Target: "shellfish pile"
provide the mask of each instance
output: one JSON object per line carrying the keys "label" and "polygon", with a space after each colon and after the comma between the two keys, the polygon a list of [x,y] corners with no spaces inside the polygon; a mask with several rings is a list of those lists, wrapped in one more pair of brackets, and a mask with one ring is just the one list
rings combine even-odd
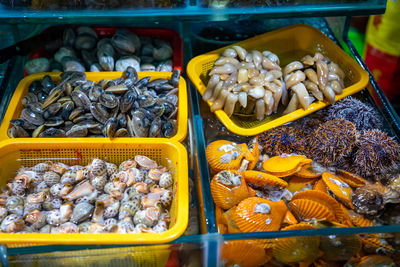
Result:
{"label": "shellfish pile", "polygon": [[172,74],[170,80],[158,78],[151,81],[151,77],[145,77],[139,80],[136,70],[132,67],[128,67],[123,77],[112,80],[106,79],[96,83],[86,79],[85,73],[79,72],[65,72],[60,75],[61,80],[57,85],[50,76],[45,76],[40,80],[34,81],[29,87],[29,92],[22,100],[23,109],[19,119],[9,121],[13,125],[7,133],[10,138],[23,137],[154,137],[170,137],[176,134],[177,127],[176,118],[178,110],[177,106],[178,100],[177,95],[180,77],[180,70],[175,70]]}
{"label": "shellfish pile", "polygon": [[278,111],[279,103],[286,107],[282,114],[288,114],[299,108],[307,109],[309,105],[316,100],[320,101],[327,99],[332,105],[335,101],[335,94],[341,94],[343,90],[345,74],[338,65],[318,52],[313,56],[307,55],[301,61],[294,61],[287,65],[282,72],[278,56],[268,50],[262,52],[255,50],[248,51],[240,46],[234,46],[225,50],[220,57],[214,62],[214,66],[209,73],[210,78],[203,94],[203,100],[213,102],[210,108],[212,112],[223,109],[228,116],[235,114],[250,115],[255,115],[258,120],[262,120],[273,113]]}
{"label": "shellfish pile", "polygon": [[150,232],[157,233],[167,231],[170,219],[169,208],[173,199],[172,187],[173,183],[173,176],[167,169],[146,156],[137,155],[133,159],[129,159],[123,162],[118,166],[100,159],[95,158],[86,166],[75,165],[71,166],[61,163],[44,162],[36,165],[31,168],[20,168],[15,178],[7,184],[0,196],[0,227],[2,232],[11,233],[30,233],[34,232],[47,233],[145,233]]}
{"label": "shellfish pile", "polygon": [[173,68],[172,55],[173,57],[173,50],[170,43],[159,39],[145,36],[139,37],[127,29],[118,29],[111,38],[101,38],[91,27],[83,26],[74,30],[70,28],[65,29],[60,45],[53,49],[58,49],[50,60],[46,57],[42,57],[30,60],[25,64],[25,71],[29,74],[49,71],[54,72],[78,71],[83,72],[88,71],[92,72],[107,71],[125,71],[128,66],[134,67],[137,71],[162,71],[171,72]]}
{"label": "shellfish pile", "polygon": [[[207,159],[214,174],[210,184],[213,198],[216,208],[216,217],[219,233],[229,233],[310,229],[329,227],[348,227],[375,226],[374,221],[370,216],[381,212],[386,203],[400,203],[400,193],[379,183],[372,183],[361,177],[345,170],[327,168],[304,156],[289,154],[271,157],[260,155],[260,148],[254,139],[249,145],[220,140],[210,143],[206,150]],[[255,266],[264,264],[273,258],[277,261],[287,263],[294,263],[320,261],[344,261],[351,260],[361,251],[375,254],[383,253],[390,257],[394,252],[393,247],[376,235],[335,236],[335,240],[342,244],[335,243],[327,237],[283,238],[272,240],[254,240],[246,245],[242,243],[239,245],[267,249],[255,258],[260,260]],[[231,253],[238,244],[231,244],[227,241],[222,249],[222,257],[229,261],[241,262],[239,254]]]}

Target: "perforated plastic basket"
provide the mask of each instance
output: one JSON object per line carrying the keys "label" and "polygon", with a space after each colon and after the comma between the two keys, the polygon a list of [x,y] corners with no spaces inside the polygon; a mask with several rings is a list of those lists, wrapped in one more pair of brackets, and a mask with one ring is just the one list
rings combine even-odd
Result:
{"label": "perforated plastic basket", "polygon": [[[216,60],[224,50],[234,45],[238,45],[248,50],[256,49],[262,51],[267,50],[271,51],[279,56],[281,68],[285,66],[292,61],[297,60],[308,54],[313,55],[318,51],[326,56],[336,63],[342,68],[346,75],[344,82],[346,87],[341,95],[336,95],[336,101],[353,94],[361,90],[368,84],[369,78],[367,72],[363,69],[348,55],[331,40],[317,29],[307,25],[292,25],[254,37],[196,57],[191,60],[187,67],[187,73],[190,79],[197,89],[202,95],[205,90],[209,79],[208,73],[212,68]],[[307,110],[301,108],[287,115],[281,115],[282,109],[277,113],[267,117],[263,120],[259,121],[253,116],[240,116],[234,115],[230,117],[222,110],[215,111],[215,114],[219,119],[230,131],[239,135],[248,136],[255,135],[270,129],[297,119],[314,112],[328,105],[328,103],[323,101],[316,101],[309,106]],[[207,101],[208,105],[212,105],[212,101]]]}
{"label": "perforated plastic basket", "polygon": [[[56,82],[60,80],[59,73],[39,73],[30,75],[21,80],[16,89],[8,107],[1,126],[0,129],[0,140],[9,139],[7,132],[12,126],[10,123],[11,120],[19,118],[20,115],[23,108],[21,101],[28,92],[29,85],[34,81],[40,79],[46,75],[50,75]],[[179,141],[183,141],[186,137],[187,133],[188,103],[187,98],[187,89],[185,80],[181,77],[179,83],[178,102],[177,125],[177,132],[171,139]],[[103,79],[115,79],[124,76],[123,72],[87,72],[86,75],[87,79],[93,81],[97,82]],[[171,72],[138,72],[139,78],[142,78],[147,76],[151,76],[151,80],[158,78],[171,78]],[[80,140],[90,142],[99,142],[111,141],[117,139],[125,139],[130,140],[130,137],[120,138],[92,138],[85,137],[81,138],[66,138],[71,141],[71,139]],[[50,139],[48,138],[33,138],[39,142],[45,139]],[[33,139],[31,138],[18,138],[18,140],[27,139]],[[62,140],[63,138],[59,138],[56,140]]]}
{"label": "perforated plastic basket", "polygon": [[108,162],[119,164],[127,159],[132,158],[136,155],[144,155],[156,161],[167,168],[172,172],[174,179],[173,189],[174,197],[170,210],[171,222],[168,230],[161,233],[121,234],[112,233],[90,234],[53,234],[31,233],[0,233],[0,243],[11,246],[49,244],[158,244],[169,242],[183,234],[186,229],[188,221],[188,162],[186,149],[180,143],[166,139],[147,138],[149,139],[131,139],[128,143],[121,140],[110,143],[73,142],[72,140],[48,139],[42,142],[6,140],[0,143],[0,185],[4,186],[8,180],[14,178],[18,169],[22,166],[31,167],[41,162],[47,161],[60,162],[71,165],[86,165],[94,158],[107,159]]}

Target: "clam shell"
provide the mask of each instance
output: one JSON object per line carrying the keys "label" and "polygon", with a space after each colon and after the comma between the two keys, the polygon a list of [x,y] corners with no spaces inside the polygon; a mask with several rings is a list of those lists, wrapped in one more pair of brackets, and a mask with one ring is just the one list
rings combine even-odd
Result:
{"label": "clam shell", "polygon": [[341,181],[340,177],[334,174],[327,172],[322,173],[322,178],[326,186],[327,186],[328,192],[332,193],[334,197],[344,204],[346,206],[352,209],[354,208],[351,197],[353,193],[353,192],[350,186],[342,180]]}
{"label": "clam shell", "polygon": [[[249,197],[239,203],[236,209],[235,220],[239,228],[243,232],[275,231],[279,229],[287,211],[286,204],[282,200],[274,202],[269,200],[257,197]],[[268,208],[263,212],[256,212],[257,208],[261,206]]]}
{"label": "clam shell", "polygon": [[242,200],[248,197],[248,189],[245,181],[243,177],[239,172],[232,170],[224,172],[230,172],[235,175],[240,176],[240,186],[228,186],[222,183],[217,181],[217,177],[222,174],[221,172],[215,175],[210,184],[212,194],[214,202],[217,206],[222,208],[226,210],[229,209],[240,202]]}
{"label": "clam shell", "polygon": [[324,193],[328,193],[327,188],[325,184],[322,179],[319,179],[319,180],[315,182],[313,189],[314,190],[320,191]]}
{"label": "clam shell", "polygon": [[296,176],[294,176],[289,180],[288,185],[288,190],[293,193],[296,192],[301,191],[305,189],[311,189],[313,184],[316,180],[316,179],[303,178]]}
{"label": "clam shell", "polygon": [[337,170],[339,174],[341,179],[345,182],[352,187],[359,187],[364,186],[367,182],[365,179],[355,174],[342,170],[338,169],[340,170]]}
{"label": "clam shell", "polygon": [[312,164],[306,164],[302,166],[299,172],[296,173],[296,176],[303,178],[311,178],[309,179],[315,178],[319,178],[322,174],[323,173],[319,171],[314,168],[313,168]]}
{"label": "clam shell", "polygon": [[290,156],[286,157],[276,156],[270,158],[264,162],[263,167],[267,172],[279,177],[284,177],[289,176],[298,172],[303,165],[311,162],[311,159],[307,159],[306,157],[302,156]]}
{"label": "clam shell", "polygon": [[225,262],[225,266],[232,266],[237,265],[245,267],[249,267],[258,266],[262,265],[266,263],[272,258],[272,254],[270,250],[265,250],[258,240],[233,240],[229,241],[223,241],[221,248],[221,259]]}
{"label": "clam shell", "polygon": [[219,140],[211,143],[207,146],[206,151],[206,158],[210,165],[211,170],[214,172],[218,172],[224,170],[239,169],[243,158],[248,150],[247,144],[237,144],[229,141],[223,140]]}
{"label": "clam shell", "polygon": [[254,138],[251,142],[248,147],[250,152],[254,158],[254,160],[249,162],[248,169],[250,170],[254,169],[254,168],[256,165],[260,156],[261,151],[260,150],[260,146],[256,138]]}
{"label": "clam shell", "polygon": [[315,219],[333,221],[335,220],[335,215],[326,207],[324,205],[314,201],[307,199],[294,199],[296,200],[291,200],[289,204],[289,208],[298,219],[299,220],[310,220]]}
{"label": "clam shell", "polygon": [[302,237],[279,238],[275,243],[272,249],[272,253],[274,257],[278,260],[282,262],[289,263],[293,263],[307,261],[312,261],[319,256],[319,248],[320,240],[319,236],[300,236]]}
{"label": "clam shell", "polygon": [[300,199],[308,199],[319,203],[323,205],[328,208],[331,212],[333,212],[337,220],[337,221],[341,222],[345,221],[345,216],[342,209],[341,209],[340,205],[335,199],[331,197],[327,194],[316,190],[309,190],[305,191],[299,192],[294,195],[293,196],[291,200]]}
{"label": "clam shell", "polygon": [[288,183],[282,179],[279,178],[273,175],[265,173],[259,171],[247,170],[249,171],[244,171],[241,173],[246,183],[262,187],[267,185],[268,186],[278,186],[284,188],[288,187]]}
{"label": "clam shell", "polygon": [[357,227],[370,227],[375,226],[374,222],[365,218],[365,217],[351,210],[348,210],[347,215],[348,213],[348,217],[352,224]]}

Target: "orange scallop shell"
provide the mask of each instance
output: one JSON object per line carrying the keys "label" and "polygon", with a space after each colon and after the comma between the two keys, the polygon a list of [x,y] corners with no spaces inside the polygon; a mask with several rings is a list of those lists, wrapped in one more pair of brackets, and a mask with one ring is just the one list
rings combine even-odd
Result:
{"label": "orange scallop shell", "polygon": [[304,188],[310,189],[312,188],[312,184],[317,180],[315,179],[303,178],[299,177],[296,175],[295,175],[291,177],[288,183],[288,190],[293,193],[296,192],[303,190],[304,190]]}
{"label": "orange scallop shell", "polygon": [[308,199],[320,203],[318,204],[322,204],[326,207],[332,212],[333,212],[337,220],[337,221],[342,222],[345,220],[345,216],[342,209],[341,208],[339,203],[333,198],[327,194],[316,190],[305,190],[307,191],[302,191],[297,193],[293,196],[291,200],[300,199]]}
{"label": "orange scallop shell", "polygon": [[319,255],[319,248],[320,240],[319,236],[302,236],[300,237],[278,238],[274,245],[272,249],[272,253],[275,258],[281,262],[292,263],[308,261],[312,261],[316,259]]}
{"label": "orange scallop shell", "polygon": [[[282,200],[273,202],[267,199],[256,197],[251,197],[244,200],[239,203],[236,209],[236,213],[235,220],[237,225],[242,232],[276,231],[279,230],[281,224],[283,220],[287,210],[286,204]],[[267,204],[264,206],[269,206],[270,209],[268,213],[255,212],[256,204]]]}
{"label": "orange scallop shell", "polygon": [[293,213],[299,221],[306,220],[310,220],[315,219],[333,221],[335,220],[335,214],[322,204],[319,203],[308,199],[294,199],[296,200],[291,200],[289,203],[289,208]]}
{"label": "orange scallop shell", "polygon": [[217,223],[226,224],[225,220],[223,214],[224,216],[224,212],[221,207],[216,206],[215,209],[215,218]]}
{"label": "orange scallop shell", "polygon": [[328,193],[327,188],[323,180],[321,179],[319,179],[319,181],[318,179],[314,185],[313,190],[315,190],[320,191],[324,193]]}
{"label": "orange scallop shell", "polygon": [[228,233],[228,229],[226,225],[224,224],[217,223],[217,231],[219,234],[223,234]]}
{"label": "orange scallop shell", "polygon": [[254,159],[255,160],[250,161],[248,167],[249,170],[253,170],[256,165],[260,156],[260,146],[256,138],[255,137],[249,145],[249,150],[252,155]]}
{"label": "orange scallop shell", "polygon": [[287,224],[292,225],[298,224],[298,221],[297,220],[290,210],[289,209],[286,213],[283,223]]}
{"label": "orange scallop shell", "polygon": [[240,173],[234,170],[224,171],[229,172],[233,174],[241,176],[241,185],[233,187],[229,186],[217,181],[217,178],[222,172],[219,173],[214,176],[210,184],[211,191],[213,199],[216,205],[216,206],[220,207],[225,210],[229,209],[240,202],[242,200],[249,196],[248,189],[245,181],[243,177]]}
{"label": "orange scallop shell", "polygon": [[208,145],[205,151],[207,160],[210,166],[212,172],[218,172],[224,170],[229,170],[233,169],[236,170],[240,168],[242,160],[245,156],[251,155],[251,153],[245,153],[248,152],[248,148],[246,144],[237,144],[230,141],[224,140],[218,140],[213,142]]}
{"label": "orange scallop shell", "polygon": [[370,255],[364,256],[360,258],[356,258],[349,260],[346,266],[360,267],[381,266],[396,266],[392,258],[391,258],[387,256],[376,254],[372,254],[374,255]]}
{"label": "orange scallop shell", "polygon": [[365,179],[355,174],[348,172],[344,170],[339,169],[337,170],[339,174],[341,179],[345,182],[352,187],[359,187],[364,186],[367,182]]}
{"label": "orange scallop shell", "polygon": [[309,159],[303,156],[290,156],[286,157],[276,156],[268,159],[263,163],[263,167],[267,172],[279,177],[286,177],[292,175],[297,172],[299,171],[302,166],[311,162],[311,159]]}
{"label": "orange scallop shell", "polygon": [[309,179],[315,178],[319,178],[322,174],[322,172],[316,171],[312,164],[306,164],[302,166],[299,172],[296,173],[296,176],[298,176],[302,178],[311,178]]}
{"label": "orange scallop shell", "polygon": [[343,222],[346,225],[350,227],[353,227],[354,226],[350,218],[349,213],[349,209],[346,208],[343,204],[339,203],[340,206],[343,212],[345,218]]}
{"label": "orange scallop shell", "polygon": [[284,188],[288,187],[288,183],[282,179],[277,177],[273,175],[258,171],[248,170],[249,171],[244,171],[241,173],[246,183],[262,187],[265,186],[278,186]]}
{"label": "orange scallop shell", "polygon": [[314,226],[309,224],[305,222],[300,222],[300,223],[287,226],[281,229],[281,231],[287,231],[296,230],[300,230],[315,229],[315,227]]}
{"label": "orange scallop shell", "polygon": [[353,192],[350,186],[342,180],[341,181],[340,177],[332,173],[326,172],[322,173],[322,178],[329,191],[341,202],[346,206],[352,209],[354,209],[351,196]]}
{"label": "orange scallop shell", "polygon": [[249,197],[255,197],[257,193],[258,192],[249,186],[248,187]]}
{"label": "orange scallop shell", "polygon": [[328,261],[324,259],[318,258],[320,259],[316,259],[313,263],[313,266],[316,267],[338,267],[340,266],[339,263],[338,263],[334,261]]}
{"label": "orange scallop shell", "polygon": [[379,239],[375,237],[370,237],[366,238],[362,238],[361,240],[363,244],[365,249],[371,249],[377,252],[379,252],[376,250],[382,250],[385,252],[389,253],[393,251],[393,247],[390,245],[383,242]]}
{"label": "orange scallop shell", "polygon": [[375,226],[374,222],[365,218],[365,217],[351,210],[348,210],[348,216],[352,224],[357,227],[370,227]]}
{"label": "orange scallop shell", "polygon": [[223,213],[224,221],[226,224],[228,233],[239,233],[241,232],[236,223],[235,218],[236,210],[236,206],[235,206]]}
{"label": "orange scallop shell", "polygon": [[221,246],[221,259],[225,264],[225,266],[232,266],[236,264],[240,266],[247,267],[259,266],[266,263],[272,258],[272,254],[270,250],[265,250],[263,246],[259,242],[252,240],[232,240],[230,241],[224,241]]}

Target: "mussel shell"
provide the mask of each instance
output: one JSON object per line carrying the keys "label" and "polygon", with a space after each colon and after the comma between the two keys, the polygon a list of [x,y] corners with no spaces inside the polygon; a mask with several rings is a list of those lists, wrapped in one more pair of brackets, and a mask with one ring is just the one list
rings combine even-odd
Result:
{"label": "mussel shell", "polygon": [[76,37],[75,42],[74,44],[76,49],[80,50],[84,49],[89,50],[93,49],[96,45],[96,38],[88,34],[81,34]]}
{"label": "mussel shell", "polygon": [[146,77],[145,77],[139,80],[135,85],[137,88],[141,89],[147,86],[151,78],[152,77],[148,76]]}
{"label": "mussel shell", "polygon": [[47,94],[42,91],[37,94],[38,100],[40,103],[43,103],[46,99],[48,96],[48,94]]}
{"label": "mussel shell", "polygon": [[139,104],[139,106],[144,108],[149,107],[155,104],[156,102],[156,98],[148,94],[146,95],[140,95],[137,100]]}
{"label": "mussel shell", "polygon": [[104,91],[116,94],[120,94],[124,93],[129,90],[128,89],[124,84],[119,84],[112,86],[109,87]]}
{"label": "mussel shell", "polygon": [[59,116],[55,116],[57,117],[52,117],[48,119],[47,120],[44,125],[46,126],[53,127],[59,126],[63,124],[64,122],[64,120]]}
{"label": "mussel shell", "polygon": [[41,80],[37,80],[33,81],[30,85],[29,84],[28,91],[36,95],[40,92],[42,91],[43,87],[40,81]]}
{"label": "mussel shell", "polygon": [[161,130],[162,122],[160,118],[158,117],[152,121],[152,122],[149,129],[149,137],[155,137],[159,136]]}
{"label": "mussel shell", "polygon": [[75,125],[72,121],[65,121],[63,129],[66,133],[67,132]]}
{"label": "mussel shell", "polygon": [[[67,101],[62,104],[60,116],[65,120],[68,120],[71,114],[74,109],[75,105],[73,101]],[[83,113],[83,109],[81,109],[82,111]]]}
{"label": "mussel shell", "polygon": [[42,90],[47,94],[49,94],[50,90],[54,88],[55,86],[55,84],[51,77],[48,75],[44,76],[41,80],[41,84],[43,89]]}
{"label": "mussel shell", "polygon": [[30,92],[28,92],[28,94],[24,96],[24,98],[22,100],[22,105],[25,107],[29,105],[29,104],[38,103],[38,99],[36,95],[34,93]]}
{"label": "mussel shell", "polygon": [[91,119],[87,119],[85,120],[81,121],[75,125],[77,126],[81,126],[85,127],[89,129],[98,127],[100,124],[97,122]]}
{"label": "mussel shell", "polygon": [[[131,124],[131,126],[136,137],[147,137],[150,125],[150,122],[143,112],[139,111],[136,111],[132,113]],[[129,121],[128,119],[128,123],[129,125]]]}
{"label": "mussel shell", "polygon": [[74,90],[71,94],[71,97],[77,107],[81,107],[86,110],[89,110],[89,107],[91,103],[90,100],[87,95],[83,92],[78,90]]}
{"label": "mussel shell", "polygon": [[39,137],[39,136],[45,129],[46,128],[45,125],[40,125],[42,126],[39,126],[33,131],[32,136],[34,138]]}
{"label": "mussel shell", "polygon": [[71,47],[73,46],[75,39],[75,33],[73,29],[69,28],[68,28],[64,30],[63,35],[63,45]]}
{"label": "mussel shell", "polygon": [[172,120],[170,120],[168,121],[162,125],[162,132],[164,137],[169,138],[175,135],[176,133],[176,121]]}
{"label": "mussel shell", "polygon": [[115,132],[114,138],[115,137],[129,137],[129,133],[126,128],[121,128],[119,129]]}
{"label": "mussel shell", "polygon": [[114,137],[116,130],[117,132],[118,122],[116,118],[111,118],[109,119],[108,119],[105,125],[104,130],[103,132],[104,136],[109,137]]}
{"label": "mussel shell", "polygon": [[47,119],[57,114],[61,108],[62,106],[62,104],[57,102],[50,105],[44,110],[43,115],[44,119]]}
{"label": "mussel shell", "polygon": [[99,98],[99,97],[103,92],[104,94],[104,90],[99,86],[94,86],[90,89],[89,94],[89,99],[92,101],[97,102]]}
{"label": "mussel shell", "polygon": [[94,135],[101,135],[103,138],[102,128],[103,130],[104,126],[100,124],[99,125],[93,128],[89,128],[88,130],[90,131],[88,132]]}
{"label": "mussel shell", "polygon": [[120,101],[120,109],[121,113],[126,113],[132,106],[134,102],[137,98],[137,95],[135,91],[131,90],[129,90],[123,95]]}
{"label": "mussel shell", "polygon": [[150,88],[155,88],[168,83],[169,81],[168,79],[162,78],[159,78],[155,79],[148,83],[147,87]]}
{"label": "mussel shell", "polygon": [[104,116],[104,114],[98,109],[97,105],[90,104],[90,109],[91,113],[96,120],[103,124],[105,124],[107,120],[108,116]]}
{"label": "mussel shell", "polygon": [[44,119],[42,115],[39,113],[34,112],[31,108],[26,108],[22,110],[21,114],[21,118],[29,123],[36,125],[41,125],[44,123]]}
{"label": "mussel shell", "polygon": [[49,128],[45,130],[40,134],[39,133],[39,137],[65,137],[65,131],[61,129],[51,128]]}
{"label": "mussel shell", "polygon": [[124,114],[120,113],[117,117],[118,122],[118,126],[122,128],[125,128],[127,124],[126,116]]}
{"label": "mussel shell", "polygon": [[66,131],[66,136],[69,137],[83,137],[87,136],[88,132],[88,128],[83,126],[74,125],[67,133]]}
{"label": "mussel shell", "polygon": [[87,50],[84,49],[82,50],[81,51],[82,58],[84,62],[88,67],[97,62],[97,57],[96,59],[95,55]]}
{"label": "mussel shell", "polygon": [[104,106],[108,108],[114,108],[118,106],[119,105],[119,101],[117,97],[114,94],[110,93],[104,93],[99,96],[99,102]]}
{"label": "mussel shell", "polygon": [[62,85],[63,91],[66,96],[68,96],[72,93],[73,89],[72,85],[70,83],[66,83]]}
{"label": "mussel shell", "polygon": [[8,136],[11,138],[28,137],[30,137],[29,133],[23,128],[19,126],[14,126],[8,130]]}
{"label": "mussel shell", "polygon": [[175,69],[172,74],[171,76],[171,80],[170,81],[171,85],[173,85],[173,87],[177,87],[179,85],[180,75],[180,71],[179,69]]}
{"label": "mussel shell", "polygon": [[125,74],[126,79],[132,79],[130,80],[134,82],[132,83],[136,83],[138,80],[138,75],[136,69],[130,66],[126,69]]}
{"label": "mussel shell", "polygon": [[85,112],[84,108],[80,107],[78,107],[73,110],[71,112],[68,118],[70,121],[71,119],[71,121],[80,116]]}
{"label": "mussel shell", "polygon": [[22,119],[14,119],[16,120],[11,120],[10,123],[11,124],[15,126],[19,126],[27,130],[32,130],[36,129],[37,126],[33,124],[29,123],[26,121]]}

